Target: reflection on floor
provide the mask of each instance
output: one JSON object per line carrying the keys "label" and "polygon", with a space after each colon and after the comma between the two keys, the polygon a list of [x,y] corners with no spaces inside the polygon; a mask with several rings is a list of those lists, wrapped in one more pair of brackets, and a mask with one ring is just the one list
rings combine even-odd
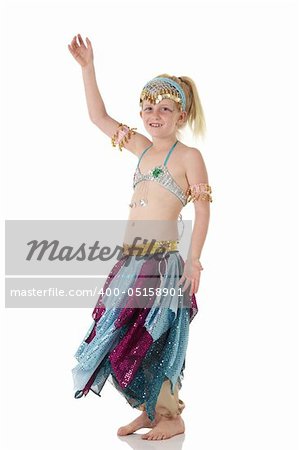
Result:
{"label": "reflection on floor", "polygon": [[153,441],[154,440],[143,440],[140,436],[149,430],[147,428],[146,431],[141,432],[137,432],[133,434],[126,436],[118,437],[118,439],[122,441],[127,443],[133,450],[162,450],[160,449],[167,450],[183,450],[183,445],[185,438],[185,434],[181,434],[173,437],[169,439]]}

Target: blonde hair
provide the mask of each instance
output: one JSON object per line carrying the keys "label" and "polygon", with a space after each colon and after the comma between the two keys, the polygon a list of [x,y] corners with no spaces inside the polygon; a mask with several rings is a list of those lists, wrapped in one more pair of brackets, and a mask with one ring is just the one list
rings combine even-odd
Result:
{"label": "blonde hair", "polygon": [[[206,125],[204,113],[203,109],[195,82],[189,77],[185,76],[178,77],[167,74],[161,74],[156,77],[166,77],[171,79],[177,82],[181,87],[184,91],[186,98],[186,107],[187,115],[186,122],[182,125],[179,126],[179,129],[183,128],[188,124],[192,131],[194,136],[200,136],[204,137],[206,130]],[[177,134],[180,136],[180,131],[178,130]]]}

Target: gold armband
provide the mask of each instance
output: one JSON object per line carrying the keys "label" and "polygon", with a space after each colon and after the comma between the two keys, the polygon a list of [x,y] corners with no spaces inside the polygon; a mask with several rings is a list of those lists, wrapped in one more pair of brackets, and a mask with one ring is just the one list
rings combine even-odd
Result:
{"label": "gold armband", "polygon": [[211,195],[212,191],[211,186],[210,186],[206,183],[198,183],[200,184],[196,184],[190,185],[186,192],[187,196],[187,202],[199,200],[206,200],[212,202],[212,197]]}
{"label": "gold armband", "polygon": [[119,124],[116,133],[112,136],[111,141],[113,147],[119,146],[119,150],[122,151],[122,147],[126,144],[131,137],[131,136],[135,134],[135,130],[137,130],[137,128],[131,128],[124,124],[120,123]]}

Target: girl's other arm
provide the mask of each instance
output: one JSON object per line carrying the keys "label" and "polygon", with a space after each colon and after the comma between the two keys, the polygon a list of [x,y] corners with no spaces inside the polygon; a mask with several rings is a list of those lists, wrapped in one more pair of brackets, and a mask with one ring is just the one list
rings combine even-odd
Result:
{"label": "girl's other arm", "polygon": [[[191,238],[190,252],[189,257],[193,260],[197,260],[201,257],[201,253],[204,245],[208,230],[210,218],[210,202],[199,198],[194,202],[195,214],[195,221]],[[200,151],[195,148],[191,148],[187,153],[185,158],[186,174],[189,186],[195,186],[199,183],[209,183],[207,169],[204,160]]]}
{"label": "girl's other arm", "polygon": [[[78,34],[78,38],[79,44],[77,43],[76,36],[72,39],[71,45],[68,45],[69,50],[78,63],[80,64],[82,71],[85,93],[89,116],[92,122],[104,133],[111,138],[115,133],[120,122],[117,121],[110,117],[107,112],[97,84],[95,70],[93,62],[93,50],[90,40],[86,37],[86,46],[80,34]],[[141,134],[136,132],[135,133],[124,146],[127,149],[137,156],[139,156],[146,146],[150,145],[151,141]]]}

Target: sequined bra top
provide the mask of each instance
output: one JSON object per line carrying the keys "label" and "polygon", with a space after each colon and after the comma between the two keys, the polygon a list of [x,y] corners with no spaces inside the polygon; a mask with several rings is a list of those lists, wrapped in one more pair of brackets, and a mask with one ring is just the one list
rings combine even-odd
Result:
{"label": "sequined bra top", "polygon": [[187,203],[187,196],[186,194],[173,178],[168,169],[166,164],[171,154],[178,142],[177,140],[176,142],[169,151],[162,165],[156,166],[148,171],[146,174],[141,173],[139,166],[141,160],[146,151],[150,148],[154,144],[152,144],[143,151],[139,159],[135,172],[133,182],[133,189],[141,181],[149,180],[157,182],[162,186],[171,192],[182,202],[184,207]]}

